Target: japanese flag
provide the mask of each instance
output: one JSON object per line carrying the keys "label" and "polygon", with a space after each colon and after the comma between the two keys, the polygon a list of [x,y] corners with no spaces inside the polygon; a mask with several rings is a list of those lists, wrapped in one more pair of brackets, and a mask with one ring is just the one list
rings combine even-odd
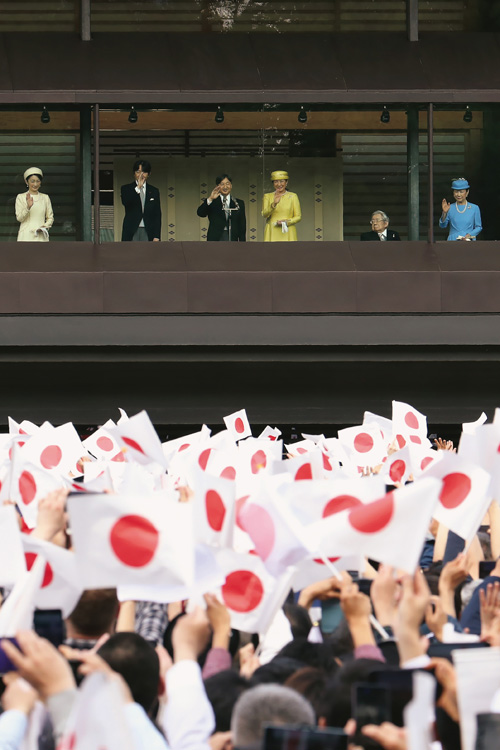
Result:
{"label": "japanese flag", "polygon": [[37,433],[33,435],[20,452],[21,459],[55,475],[67,475],[71,472],[80,473],[77,463],[86,453],[79,436],[74,427],[70,422],[57,427],[47,426],[40,429]]}
{"label": "japanese flag", "polygon": [[434,479],[427,478],[388,493],[377,500],[334,515],[307,527],[307,537],[311,548],[315,549],[317,557],[328,556],[356,555],[361,554],[411,573],[416,569],[428,529],[428,525],[438,502],[441,483]]}
{"label": "japanese flag", "polygon": [[72,706],[71,712],[65,724],[63,736],[58,745],[58,750],[134,750],[134,733],[130,731],[130,723],[124,711],[124,699],[119,683],[103,672],[95,672],[86,678],[77,692],[75,701]]}
{"label": "japanese flag", "polygon": [[249,438],[238,445],[238,466],[236,478],[237,496],[249,494],[258,487],[262,478],[271,473],[276,463],[282,464],[282,440],[271,442],[258,439]]}
{"label": "japanese flag", "polygon": [[39,554],[45,559],[45,566],[41,586],[35,596],[35,606],[39,609],[60,609],[64,618],[69,616],[77,604],[83,590],[80,584],[75,557],[73,553],[58,546],[23,534],[22,539],[27,569],[30,571]]}
{"label": "japanese flag", "polygon": [[152,497],[121,495],[74,496],[69,498],[68,507],[73,543],[82,585],[86,588],[106,588],[120,585],[146,582],[157,585],[181,583],[192,585],[194,572],[194,553],[191,504],[168,501],[159,492]]}
{"label": "japanese flag", "polygon": [[368,423],[373,424],[373,423],[377,424],[381,431],[382,432],[383,438],[387,445],[391,442],[392,438],[393,426],[391,420],[376,414],[372,413],[365,410],[363,418],[363,425]]}
{"label": "japanese flag", "polygon": [[224,417],[223,419],[226,426],[235,441],[239,441],[252,435],[251,429],[245,409],[242,409]]}
{"label": "japanese flag", "polygon": [[279,486],[278,491],[288,505],[300,524],[305,526],[347,509],[351,509],[379,498],[386,493],[385,481],[378,475],[371,475],[362,479],[334,479],[327,481],[312,481],[301,483],[283,484]]}
{"label": "japanese flag", "polygon": [[408,441],[414,445],[431,446],[427,438],[427,420],[425,416],[419,412],[413,407],[403,402],[393,401],[392,406],[393,439],[395,439],[399,448],[404,447]]}
{"label": "japanese flag", "polygon": [[379,426],[375,423],[368,423],[362,425],[344,429],[338,431],[338,439],[347,451],[351,459],[358,467],[375,466],[381,463],[383,459],[387,454],[387,447],[383,436]]}
{"label": "japanese flag", "polygon": [[483,411],[480,417],[476,421],[468,423],[463,423],[462,428],[463,432],[474,435],[477,429],[477,428],[481,426],[487,422],[487,416]]}
{"label": "japanese flag", "polygon": [[234,481],[216,477],[205,472],[198,471],[192,485],[194,493],[194,509],[195,537],[197,541],[210,545],[222,547],[232,547],[235,518],[235,485]]}
{"label": "japanese flag", "polygon": [[278,428],[274,427],[267,426],[258,437],[260,439],[266,439],[272,441],[278,440],[282,433]]}
{"label": "japanese flag", "polygon": [[490,474],[480,467],[465,461],[461,456],[448,452],[442,452],[446,454],[440,461],[430,466],[425,473],[425,477],[434,477],[443,481],[439,496],[439,502],[434,511],[434,518],[455,533],[464,539],[469,540],[474,536],[488,508],[492,498],[489,491],[490,485]]}
{"label": "japanese flag", "polygon": [[0,586],[4,586],[8,587],[14,585],[19,578],[26,570],[26,566],[16,510],[11,504],[4,506],[0,506]]}
{"label": "japanese flag", "polygon": [[111,436],[118,442],[120,446],[127,448],[126,457],[126,461],[134,461],[141,464],[147,464],[154,462],[165,468],[167,464],[158,435],[146,411],[142,411],[121,424],[110,430]]}
{"label": "japanese flag", "polygon": [[256,553],[263,561],[267,569],[272,575],[280,575],[290,566],[296,564],[300,561],[309,557],[309,550],[303,541],[301,525],[290,512],[285,501],[273,489],[280,481],[279,475],[274,483],[268,482],[259,493],[251,496],[243,505],[238,513],[238,522],[248,534],[254,543]]}
{"label": "japanese flag", "polygon": [[416,446],[410,446],[410,454],[412,457],[412,470],[415,480],[430,466],[434,463],[439,461],[446,452],[447,451],[436,450],[429,448],[419,448]]}
{"label": "japanese flag", "polygon": [[295,568],[286,571],[276,579],[268,573],[259,557],[251,554],[240,554],[230,550],[219,550],[216,555],[218,564],[225,576],[225,582],[217,594],[229,611],[231,616],[231,627],[251,633],[265,633],[270,625],[276,613],[280,609],[286,598],[291,587],[291,583]]}
{"label": "japanese flag", "polygon": [[384,463],[380,472],[381,476],[385,477],[388,484],[397,485],[401,485],[406,483],[413,471],[412,462],[412,457],[408,443],[405,447],[391,454]]}
{"label": "japanese flag", "polygon": [[179,438],[162,443],[162,450],[167,461],[167,467],[174,456],[187,450],[193,446],[207,441],[212,431],[204,424],[199,432],[186,435]]}
{"label": "japanese flag", "polygon": [[83,441],[84,448],[97,459],[101,460],[124,461],[123,454],[121,450],[121,446],[115,438],[110,434],[109,429],[114,429],[115,427],[114,423],[111,423],[108,430],[104,425]]}
{"label": "japanese flag", "polygon": [[38,516],[38,505],[41,499],[45,497],[51,492],[64,486],[63,478],[29,463],[22,462],[19,458],[14,458],[11,464],[9,476],[6,480],[0,498],[6,492],[8,498],[15,502],[27,526],[31,529],[35,528]]}
{"label": "japanese flag", "polygon": [[304,440],[285,445],[286,452],[291,456],[295,457],[305,455],[311,451],[316,449],[316,443],[308,439],[304,439]]}
{"label": "japanese flag", "polygon": [[298,481],[316,479],[321,479],[323,476],[323,467],[322,452],[318,449],[301,456],[295,457],[273,465],[273,472],[278,473],[290,473],[294,481]]}

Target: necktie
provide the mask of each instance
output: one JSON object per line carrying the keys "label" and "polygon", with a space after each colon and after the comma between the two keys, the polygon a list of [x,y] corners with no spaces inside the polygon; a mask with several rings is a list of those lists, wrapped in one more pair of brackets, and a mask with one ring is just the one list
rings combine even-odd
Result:
{"label": "necktie", "polygon": [[380,242],[381,241],[386,241],[387,238],[385,234],[384,235],[383,233],[379,235]]}
{"label": "necktie", "polygon": [[228,205],[227,200],[227,196],[224,196],[223,199],[223,208],[225,213],[226,219],[226,221],[229,217]]}
{"label": "necktie", "polygon": [[145,200],[145,188],[144,186],[140,188],[140,198],[142,207],[142,211],[144,214]]}

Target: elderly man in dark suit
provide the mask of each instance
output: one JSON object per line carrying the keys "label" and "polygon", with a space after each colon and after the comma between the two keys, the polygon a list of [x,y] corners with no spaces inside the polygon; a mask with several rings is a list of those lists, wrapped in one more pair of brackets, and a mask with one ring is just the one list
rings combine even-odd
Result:
{"label": "elderly man in dark suit", "polygon": [[240,199],[233,198],[231,194],[232,186],[232,179],[227,173],[216,177],[216,185],[208,198],[204,200],[197,210],[198,217],[209,217],[209,227],[207,235],[207,241],[246,241],[246,219],[244,202]]}
{"label": "elderly man in dark suit", "polygon": [[146,183],[151,172],[151,164],[146,160],[137,160],[133,167],[135,181],[121,187],[121,199],[125,209],[122,233],[122,241],[161,241],[161,210],[159,189]]}
{"label": "elderly man in dark suit", "polygon": [[365,241],[401,241],[398,232],[388,229],[389,223],[389,218],[385,212],[378,210],[372,213],[370,224],[371,224],[372,230],[361,234],[360,240]]}

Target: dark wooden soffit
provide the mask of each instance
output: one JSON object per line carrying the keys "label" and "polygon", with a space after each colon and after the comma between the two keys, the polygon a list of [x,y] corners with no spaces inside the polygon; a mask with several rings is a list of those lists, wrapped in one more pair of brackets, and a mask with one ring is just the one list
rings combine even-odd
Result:
{"label": "dark wooden soffit", "polygon": [[[315,102],[347,104],[393,102],[500,102],[500,35],[491,33],[422,33],[418,42],[409,42],[404,33],[372,34],[187,34],[95,34],[91,42],[82,42],[77,34],[45,34],[43,40],[43,64],[34,65],[27,63],[26,50],[40,45],[34,35],[31,43],[29,34],[0,34],[0,104],[62,103],[139,104],[241,103],[248,102],[304,103]],[[457,61],[469,61],[457,68]]]}
{"label": "dark wooden soffit", "polygon": [[427,244],[423,242],[379,243],[346,242],[251,243],[179,243],[113,243],[96,246],[89,243],[53,243],[42,248],[39,243],[3,243],[0,258],[0,314],[185,314],[255,314],[478,313],[500,313],[500,248],[497,242]]}

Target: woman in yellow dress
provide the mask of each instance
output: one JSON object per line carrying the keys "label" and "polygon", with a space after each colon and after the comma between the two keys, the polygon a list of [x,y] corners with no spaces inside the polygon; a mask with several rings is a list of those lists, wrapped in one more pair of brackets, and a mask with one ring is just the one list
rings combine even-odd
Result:
{"label": "woman in yellow dress", "polygon": [[263,201],[262,215],[266,220],[264,242],[285,241],[297,241],[297,234],[295,225],[301,220],[301,211],[298,197],[295,193],[287,191],[287,185],[289,177],[286,171],[275,171],[270,174],[276,192],[264,194]]}
{"label": "woman in yellow dress", "polygon": [[49,195],[39,192],[43,175],[42,169],[31,167],[24,172],[24,178],[28,191],[17,195],[15,206],[16,217],[20,224],[17,241],[43,242],[49,240],[48,230],[52,227],[54,216]]}

